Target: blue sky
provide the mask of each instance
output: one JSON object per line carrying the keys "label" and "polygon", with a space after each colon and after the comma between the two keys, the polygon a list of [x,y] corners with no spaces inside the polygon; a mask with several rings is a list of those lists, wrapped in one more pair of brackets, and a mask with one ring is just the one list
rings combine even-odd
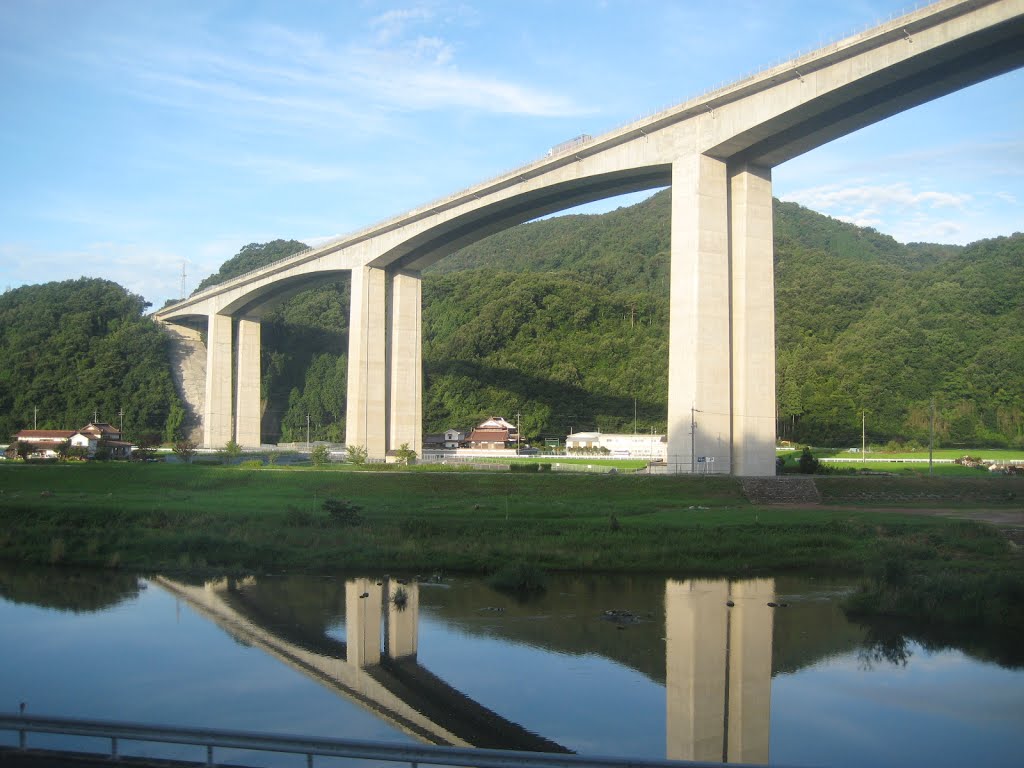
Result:
{"label": "blue sky", "polygon": [[[888,18],[906,8],[893,0],[564,0],[378,2],[374,0],[107,2],[100,0],[8,0],[0,4],[0,160],[0,289],[83,276],[113,279],[157,305],[180,292],[182,264],[186,263],[188,291],[246,244],[281,237],[313,242],[356,230],[538,158],[551,146],[583,132],[596,135]],[[965,242],[1024,230],[1024,72],[1014,72],[889,119],[775,168],[775,195],[910,241]],[[587,210],[607,210],[636,200],[607,201]]]}

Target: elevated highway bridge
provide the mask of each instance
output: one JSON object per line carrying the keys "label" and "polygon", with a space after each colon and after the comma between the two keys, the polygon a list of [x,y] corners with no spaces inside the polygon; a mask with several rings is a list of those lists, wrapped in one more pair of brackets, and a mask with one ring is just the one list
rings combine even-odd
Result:
{"label": "elevated highway bridge", "polygon": [[[445,256],[504,228],[585,203],[629,192],[671,185],[671,302],[668,389],[668,454],[680,470],[689,471],[695,455],[715,458],[716,467],[738,475],[772,475],[775,470],[775,358],[772,205],[772,168],[840,136],[1024,64],[1024,0],[942,0],[919,10],[631,124],[552,154],[514,171],[353,234],[196,293],[155,313],[157,321],[195,327],[206,335],[205,397],[202,412],[203,445],[216,448],[233,439],[245,447],[260,444],[260,321],[269,309],[314,283],[351,272],[346,443],[365,447],[372,458],[384,458],[404,443],[422,451],[421,271]],[[693,411],[700,411],[700,427],[690,435]]]}

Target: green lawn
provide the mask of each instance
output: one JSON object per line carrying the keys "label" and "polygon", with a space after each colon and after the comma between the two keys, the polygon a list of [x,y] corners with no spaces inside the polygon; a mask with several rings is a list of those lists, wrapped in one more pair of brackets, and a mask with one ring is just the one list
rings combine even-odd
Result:
{"label": "green lawn", "polygon": [[[129,568],[142,571],[183,569],[228,572],[380,570],[415,572],[446,570],[489,572],[518,561],[545,569],[656,572],[734,577],[796,569],[863,574],[882,584],[874,574],[903,573],[903,584],[915,584],[916,603],[901,609],[888,589],[876,592],[885,612],[911,614],[933,604],[921,599],[936,576],[944,613],[956,610],[960,620],[975,620],[983,606],[989,621],[1013,624],[1024,616],[1024,559],[1011,552],[1003,535],[990,526],[942,518],[878,512],[875,507],[972,506],[1017,510],[1024,495],[1024,478],[908,478],[824,477],[817,481],[828,504],[810,508],[758,507],[747,501],[736,478],[607,474],[394,471],[376,472],[155,464],[83,463],[43,465],[0,463],[0,558],[10,561]],[[348,525],[323,509],[328,498],[357,508],[356,525]],[[951,596],[949,581],[965,585],[965,600]],[[871,501],[857,495],[866,490],[882,495]],[[999,605],[977,598],[989,590]]]}

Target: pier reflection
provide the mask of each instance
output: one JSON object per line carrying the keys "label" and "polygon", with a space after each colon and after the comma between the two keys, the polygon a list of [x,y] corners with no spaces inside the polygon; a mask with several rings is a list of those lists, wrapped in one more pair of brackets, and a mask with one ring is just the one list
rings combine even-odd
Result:
{"label": "pier reflection", "polygon": [[756,763],[768,763],[769,751],[770,714],[773,631],[775,584],[771,578],[739,581],[712,580],[667,581],[665,591],[667,758],[681,760]]}
{"label": "pier reflection", "polygon": [[[257,579],[223,579],[193,586],[158,576],[154,581],[246,644],[260,648],[420,740],[430,743],[566,753],[568,749],[511,721],[459,691],[419,663],[420,584],[389,579],[355,578],[343,582],[304,582],[315,593],[312,597],[296,594],[294,584],[279,579],[262,585]],[[773,579],[738,580],[668,580],[664,582],[664,674],[666,697],[666,758],[683,760],[766,763],[769,755],[771,679],[775,583]],[[649,633],[660,633],[660,616],[652,614]],[[344,639],[330,629],[343,615]],[[463,606],[461,614],[480,610]]]}

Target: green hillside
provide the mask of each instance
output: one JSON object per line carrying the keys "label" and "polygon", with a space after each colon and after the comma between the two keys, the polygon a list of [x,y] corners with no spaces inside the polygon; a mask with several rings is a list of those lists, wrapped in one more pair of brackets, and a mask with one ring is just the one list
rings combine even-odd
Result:
{"label": "green hillside", "polygon": [[[899,243],[889,236],[822,216],[797,205],[775,201],[779,436],[819,444],[858,444],[863,410],[872,442],[927,442],[932,398],[936,404],[936,433],[942,444],[1024,446],[1024,270],[1024,235],[1000,238],[963,246]],[[524,433],[532,438],[584,429],[658,431],[666,429],[667,354],[670,191],[665,190],[639,204],[602,215],[569,215],[526,224],[492,236],[442,260],[424,276],[425,427],[429,431],[468,426],[491,414],[519,415]],[[344,279],[299,295],[264,321],[265,438],[304,440],[308,413],[313,436],[340,441],[344,434],[348,287]],[[265,246],[249,245],[204,286],[301,249],[301,243],[278,241]]]}
{"label": "green hillside", "polygon": [[170,373],[167,337],[143,314],[149,304],[115,283],[99,279],[83,278],[22,287],[0,294],[0,441],[6,443],[19,429],[32,428],[35,417],[39,429],[72,429],[84,426],[95,417],[118,425],[122,411],[125,435],[136,442],[152,432],[158,439],[175,432],[185,415]]}
{"label": "green hillside", "polygon": [[[928,441],[931,401],[936,405],[936,435],[943,446],[1024,446],[1024,234],[959,246],[899,243],[888,236],[775,201],[778,408],[780,436],[821,445],[859,445],[862,411],[872,443]],[[424,275],[424,411],[426,431],[468,426],[494,413],[518,419],[530,439],[589,429],[661,431],[666,427],[669,284],[670,191],[665,189],[642,203],[601,215],[568,215],[526,224],[501,232],[442,260]],[[173,430],[180,421],[180,403],[170,387],[165,345],[140,316],[145,303],[110,282],[84,280],[23,288],[0,295],[0,428],[8,433],[31,423],[32,406],[40,406],[42,426],[73,424],[97,407],[108,420],[121,406],[148,429]],[[263,320],[264,440],[306,440],[307,417],[313,439],[344,440],[349,282],[342,278],[297,295]],[[248,245],[199,286],[204,288],[304,249],[301,242],[280,240]]]}

